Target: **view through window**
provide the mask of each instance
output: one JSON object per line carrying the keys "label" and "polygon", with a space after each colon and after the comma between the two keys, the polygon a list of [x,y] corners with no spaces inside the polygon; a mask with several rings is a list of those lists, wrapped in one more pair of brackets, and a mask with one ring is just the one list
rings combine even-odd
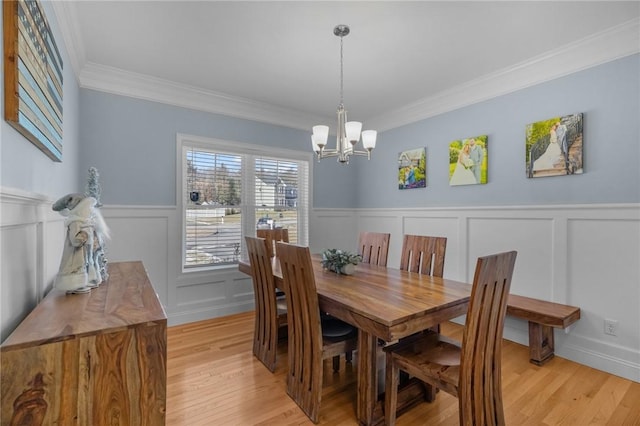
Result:
{"label": "view through window", "polygon": [[255,235],[255,230],[261,228],[288,228],[291,243],[307,244],[309,173],[309,160],[297,159],[295,153],[264,151],[264,147],[239,145],[235,148],[224,143],[194,144],[182,141],[182,166],[184,219],[183,238],[184,243],[183,266],[187,268],[236,264],[244,252],[244,235]]}

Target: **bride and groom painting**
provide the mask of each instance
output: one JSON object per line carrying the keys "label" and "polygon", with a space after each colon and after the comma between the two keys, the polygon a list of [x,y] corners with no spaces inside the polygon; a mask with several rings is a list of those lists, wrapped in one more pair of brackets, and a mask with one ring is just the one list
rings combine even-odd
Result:
{"label": "bride and groom painting", "polygon": [[457,151],[457,156],[453,155],[450,157],[452,161],[450,165],[450,178],[449,182],[451,186],[486,183],[486,173],[483,177],[482,171],[482,167],[486,157],[486,149],[487,136],[481,136],[465,139],[461,142],[456,140],[449,145],[453,154]]}
{"label": "bride and groom painting", "polygon": [[527,175],[530,178],[576,174],[582,174],[582,113],[553,118],[529,124],[526,128],[526,147],[527,157],[526,161]]}

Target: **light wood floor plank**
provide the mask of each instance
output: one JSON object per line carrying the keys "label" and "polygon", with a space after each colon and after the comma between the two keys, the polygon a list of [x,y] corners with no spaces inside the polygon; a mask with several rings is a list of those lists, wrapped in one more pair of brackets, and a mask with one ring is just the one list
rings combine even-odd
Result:
{"label": "light wood floor plank", "polygon": [[[260,425],[313,425],[287,394],[285,381],[287,349],[285,341],[280,341],[277,366],[273,374],[252,355],[253,312],[235,315],[168,328],[167,424],[171,426]],[[640,425],[640,383],[633,382],[557,357],[543,366],[536,366],[528,362],[528,348],[505,340],[503,347],[503,392],[506,420],[509,425]],[[339,374],[332,373],[331,360],[325,362],[323,395],[319,425],[355,426],[356,364],[355,353],[353,364],[346,364],[343,357]],[[439,392],[435,403],[423,403],[398,417],[397,426],[420,425],[458,425],[458,400],[443,392]],[[460,340],[462,327],[451,322],[442,325],[442,333]]]}

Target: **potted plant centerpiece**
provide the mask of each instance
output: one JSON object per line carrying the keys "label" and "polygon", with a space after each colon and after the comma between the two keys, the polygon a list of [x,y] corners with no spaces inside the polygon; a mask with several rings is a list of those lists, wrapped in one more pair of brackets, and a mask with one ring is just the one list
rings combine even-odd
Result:
{"label": "potted plant centerpiece", "polygon": [[327,249],[322,254],[322,259],[321,263],[324,268],[335,272],[339,274],[352,275],[355,271],[355,266],[362,260],[361,256],[350,252],[338,249]]}

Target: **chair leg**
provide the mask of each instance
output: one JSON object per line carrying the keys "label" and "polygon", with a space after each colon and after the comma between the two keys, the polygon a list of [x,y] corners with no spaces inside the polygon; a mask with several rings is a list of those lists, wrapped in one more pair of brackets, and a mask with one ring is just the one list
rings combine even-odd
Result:
{"label": "chair leg", "polygon": [[395,425],[396,417],[397,402],[399,379],[399,369],[393,362],[392,354],[387,354],[386,359],[385,395],[385,425],[390,426]]}
{"label": "chair leg", "polygon": [[341,356],[337,355],[332,358],[333,362],[333,369],[334,373],[337,373],[339,371],[340,367],[340,357]]}

